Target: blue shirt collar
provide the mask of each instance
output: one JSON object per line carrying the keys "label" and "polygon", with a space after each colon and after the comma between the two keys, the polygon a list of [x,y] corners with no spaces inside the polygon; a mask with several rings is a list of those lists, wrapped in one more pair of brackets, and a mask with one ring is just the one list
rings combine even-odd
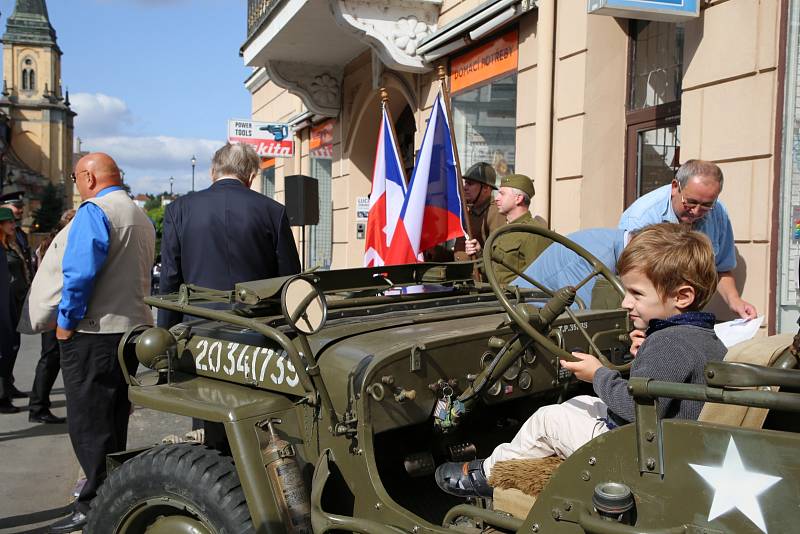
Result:
{"label": "blue shirt collar", "polygon": [[671,200],[671,186],[664,186],[667,187],[666,204],[662,213],[662,221],[666,222],[677,223],[679,222],[677,216],[674,211]]}
{"label": "blue shirt collar", "polygon": [[122,188],[124,187],[115,185],[116,186],[110,186],[103,189],[97,193],[95,197],[98,198],[115,191],[122,190],[124,189]]}
{"label": "blue shirt collar", "polygon": [[675,315],[665,319],[654,319],[650,321],[646,332],[646,336],[663,329],[679,325],[689,325],[712,329],[715,322],[715,317],[713,313],[695,311],[691,311]]}

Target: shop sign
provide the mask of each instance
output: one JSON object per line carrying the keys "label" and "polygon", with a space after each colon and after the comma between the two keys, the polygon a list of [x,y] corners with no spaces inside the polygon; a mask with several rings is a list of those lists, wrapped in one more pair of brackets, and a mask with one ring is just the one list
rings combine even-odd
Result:
{"label": "shop sign", "polygon": [[310,150],[310,154],[312,158],[323,159],[333,159],[333,134],[334,120],[330,119],[311,128]]}
{"label": "shop sign", "polygon": [[699,17],[700,0],[588,0],[588,13],[605,15],[617,17],[669,22],[679,22]]}
{"label": "shop sign", "polygon": [[357,196],[356,199],[356,222],[367,222],[370,206],[370,200],[368,196]]}
{"label": "shop sign", "polygon": [[490,80],[497,78],[517,70],[518,66],[518,30],[513,30],[469,52],[451,60],[450,71],[450,92],[455,93],[476,85],[483,84]]}
{"label": "shop sign", "polygon": [[234,119],[228,121],[228,141],[232,143],[246,143],[252,145],[260,157],[264,158],[275,157],[294,157],[294,143],[287,124],[283,123],[274,123],[258,122],[247,120]]}

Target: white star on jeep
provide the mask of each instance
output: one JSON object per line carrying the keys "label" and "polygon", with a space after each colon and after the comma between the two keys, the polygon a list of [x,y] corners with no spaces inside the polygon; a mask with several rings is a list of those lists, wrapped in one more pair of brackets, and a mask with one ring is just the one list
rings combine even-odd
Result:
{"label": "white star on jeep", "polygon": [[782,478],[749,471],[744,467],[738,450],[731,436],[722,467],[717,467],[689,464],[714,490],[714,496],[708,518],[709,522],[732,509],[737,508],[749,519],[765,533],[767,532],[765,522],[757,499],[758,495],[779,481]]}

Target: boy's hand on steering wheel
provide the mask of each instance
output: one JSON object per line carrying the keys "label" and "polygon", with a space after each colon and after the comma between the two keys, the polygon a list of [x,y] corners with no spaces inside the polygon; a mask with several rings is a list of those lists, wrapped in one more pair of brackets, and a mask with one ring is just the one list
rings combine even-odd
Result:
{"label": "boy's hand on steering wheel", "polygon": [[572,352],[572,356],[581,360],[572,362],[571,361],[561,360],[561,366],[566,369],[570,370],[578,379],[587,382],[592,382],[597,369],[603,366],[599,359],[592,355],[578,352]]}

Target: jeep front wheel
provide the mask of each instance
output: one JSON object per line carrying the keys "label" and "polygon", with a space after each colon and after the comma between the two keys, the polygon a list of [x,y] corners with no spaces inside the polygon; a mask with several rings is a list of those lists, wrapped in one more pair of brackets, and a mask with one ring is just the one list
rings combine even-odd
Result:
{"label": "jeep front wheel", "polygon": [[112,473],[102,485],[92,503],[86,532],[97,534],[137,534],[182,533],[215,534],[254,533],[243,491],[231,458],[223,456],[217,451],[195,444],[176,444],[156,447],[126,462]]}

